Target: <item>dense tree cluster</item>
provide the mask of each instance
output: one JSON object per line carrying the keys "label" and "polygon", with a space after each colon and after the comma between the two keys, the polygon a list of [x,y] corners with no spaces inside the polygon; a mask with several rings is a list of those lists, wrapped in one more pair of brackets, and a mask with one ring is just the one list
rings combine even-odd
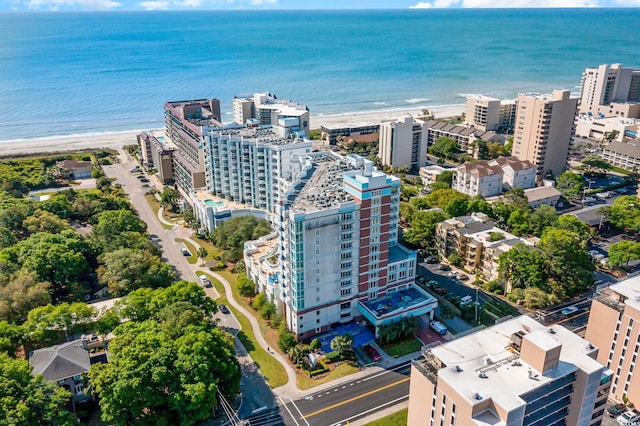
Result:
{"label": "dense tree cluster", "polygon": [[210,417],[218,401],[219,393],[228,397],[235,395],[239,389],[240,369],[235,355],[232,336],[216,327],[210,317],[218,308],[198,284],[181,281],[167,288],[154,290],[146,288],[133,291],[118,305],[113,313],[119,318],[126,318],[130,320],[118,326],[113,331],[116,336],[110,343],[109,364],[93,364],[88,374],[93,388],[100,399],[103,420],[113,425],[142,424],[196,424]]}
{"label": "dense tree cluster", "polygon": [[271,229],[268,221],[264,219],[257,219],[252,216],[245,216],[224,221],[222,225],[217,227],[210,233],[209,238],[212,243],[217,247],[225,251],[225,255],[228,261],[234,262],[241,259],[245,241],[255,240],[270,233]]}

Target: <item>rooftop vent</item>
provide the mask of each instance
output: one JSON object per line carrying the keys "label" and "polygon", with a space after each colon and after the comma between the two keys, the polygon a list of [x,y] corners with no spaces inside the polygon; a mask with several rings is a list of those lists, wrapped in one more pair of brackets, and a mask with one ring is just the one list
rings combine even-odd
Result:
{"label": "rooftop vent", "polygon": [[548,329],[548,333],[553,334],[557,333],[556,332],[553,328],[549,327]]}
{"label": "rooftop vent", "polygon": [[455,366],[455,371],[459,373],[463,371],[463,369],[458,365]]}
{"label": "rooftop vent", "polygon": [[478,400],[482,400],[483,398],[479,393],[475,392],[473,392],[472,395],[473,399]]}
{"label": "rooftop vent", "polygon": [[520,366],[522,365],[520,361],[516,359],[517,360],[514,360],[511,364],[511,366]]}
{"label": "rooftop vent", "polygon": [[484,379],[488,378],[488,377],[485,372],[480,372],[478,375],[479,378],[483,378]]}

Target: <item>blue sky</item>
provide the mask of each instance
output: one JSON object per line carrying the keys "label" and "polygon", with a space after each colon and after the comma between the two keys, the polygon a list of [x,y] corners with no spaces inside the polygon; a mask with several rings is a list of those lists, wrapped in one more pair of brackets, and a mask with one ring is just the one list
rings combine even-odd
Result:
{"label": "blue sky", "polygon": [[245,9],[363,9],[454,8],[517,7],[640,7],[640,0],[422,0],[266,0],[0,0],[0,11],[46,11],[53,10],[68,11],[91,10],[222,10]]}

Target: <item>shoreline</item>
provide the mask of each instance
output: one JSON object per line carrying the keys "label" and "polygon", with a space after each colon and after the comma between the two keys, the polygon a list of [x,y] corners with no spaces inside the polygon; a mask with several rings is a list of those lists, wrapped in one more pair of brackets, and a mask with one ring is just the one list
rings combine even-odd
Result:
{"label": "shoreline", "polygon": [[[30,154],[99,149],[103,148],[118,149],[125,145],[136,144],[136,136],[144,131],[161,130],[157,128],[111,132],[110,131],[67,135],[54,135],[36,138],[15,139],[0,141],[0,158]],[[310,115],[311,129],[318,129],[324,125],[335,125],[351,123],[376,122],[392,119],[396,119],[408,115],[416,116],[426,109],[431,110],[436,118],[443,118],[456,116],[464,112],[465,104],[455,104],[430,107],[395,108],[386,110],[362,111],[322,115]]]}

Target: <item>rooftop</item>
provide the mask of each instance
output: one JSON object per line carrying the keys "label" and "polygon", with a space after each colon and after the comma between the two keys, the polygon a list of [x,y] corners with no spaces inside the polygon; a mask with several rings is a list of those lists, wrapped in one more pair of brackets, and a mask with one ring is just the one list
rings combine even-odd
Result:
{"label": "rooftop", "polygon": [[514,171],[518,171],[526,169],[534,169],[537,167],[528,160],[521,160],[516,157],[512,156],[500,156],[489,162],[490,165],[498,165],[502,167],[511,167]]}
{"label": "rooftop", "polygon": [[[608,298],[615,299],[620,303],[624,303],[631,306],[636,310],[640,310],[640,274],[627,279],[610,286],[609,290],[612,294]],[[621,296],[623,297],[618,297],[617,295]]]}
{"label": "rooftop", "polygon": [[449,124],[443,121],[435,120],[429,120],[425,122],[424,127],[441,131],[446,133],[463,136],[469,136],[474,135],[475,137],[486,141],[497,138],[504,139],[502,136],[492,131],[484,131],[470,126]]}
{"label": "rooftop", "polygon": [[42,374],[47,381],[56,381],[79,375],[89,370],[90,364],[89,353],[83,346],[81,339],[37,350],[30,355],[29,361],[33,368],[32,374]]}
{"label": "rooftop", "polygon": [[[521,316],[446,343],[433,349],[423,361],[423,370],[433,373],[437,371],[438,380],[443,380],[459,394],[464,397],[473,405],[489,398],[498,406],[508,412],[525,404],[522,396],[528,392],[580,368],[589,373],[602,369],[602,365],[592,358],[598,349],[562,326],[556,325],[548,328],[526,316]],[[539,348],[549,348],[561,345],[560,359],[557,365],[545,372],[537,371],[522,359],[519,347],[512,344],[512,337],[516,332],[525,337]]]}
{"label": "rooftop", "polygon": [[410,287],[407,289],[389,293],[384,296],[366,301],[360,302],[368,309],[378,317],[381,317],[388,314],[413,307],[420,304],[435,302],[436,299],[431,295],[424,293],[414,287]]}
{"label": "rooftop", "polygon": [[379,128],[380,124],[379,122],[367,121],[363,121],[361,122],[342,123],[328,124],[322,125],[321,128],[322,131],[341,130],[349,129],[350,130],[354,130],[364,128]]}
{"label": "rooftop", "polygon": [[524,190],[524,193],[527,198],[529,202],[532,202],[549,198],[554,197],[560,197],[562,193],[552,186],[541,186],[539,187],[529,188]]}
{"label": "rooftop", "polygon": [[609,151],[620,154],[626,155],[630,157],[636,158],[640,158],[640,139],[634,139],[625,143],[623,142],[613,141],[604,148],[604,151]]}
{"label": "rooftop", "polygon": [[484,161],[467,162],[457,167],[457,170],[462,173],[470,174],[477,177],[484,177],[494,175],[502,175],[505,173],[499,165],[493,165],[488,162],[483,160]]}
{"label": "rooftop", "polygon": [[293,208],[309,212],[338,207],[339,204],[353,200],[343,188],[343,184],[344,174],[349,171],[359,170],[353,163],[347,160],[347,157],[341,157],[329,152],[319,155],[309,156],[311,163],[306,175],[301,181],[293,185],[302,186],[293,204]]}
{"label": "rooftop", "polygon": [[310,141],[300,138],[283,138],[279,136],[275,129],[271,126],[249,127],[243,127],[236,125],[230,125],[230,126],[215,128],[210,128],[206,134],[208,135],[225,136],[233,136],[247,140],[253,140],[258,143],[261,143],[272,146],[283,146],[301,143]]}

